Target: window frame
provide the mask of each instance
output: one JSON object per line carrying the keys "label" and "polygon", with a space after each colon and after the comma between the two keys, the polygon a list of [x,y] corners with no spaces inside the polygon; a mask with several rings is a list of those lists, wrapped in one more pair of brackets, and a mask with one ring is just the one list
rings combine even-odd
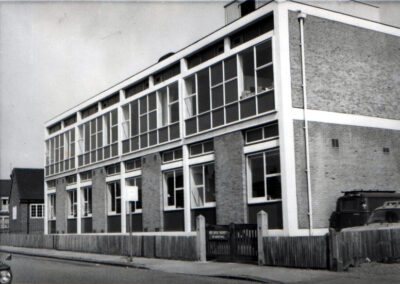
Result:
{"label": "window frame", "polygon": [[[9,212],[9,197],[1,197],[1,205],[0,212]],[[4,203],[5,200],[6,202],[6,204],[2,204]]]}
{"label": "window frame", "polygon": [[56,220],[56,193],[50,193],[52,194],[48,194],[48,220]]}
{"label": "window frame", "polygon": [[78,215],[78,210],[77,193],[78,195],[77,189],[69,189],[68,191],[67,189],[68,197],[68,216],[67,214],[68,219],[77,219]]}
{"label": "window frame", "polygon": [[[93,206],[92,190],[92,186],[85,186],[81,188],[81,192],[82,202],[81,206],[82,218],[91,218],[93,213],[93,209],[92,204]],[[90,195],[89,193],[90,190]],[[87,210],[85,209],[88,208]]]}
{"label": "window frame", "polygon": [[[45,208],[44,204],[34,203],[36,204],[30,204],[29,208],[30,214],[30,219],[43,219],[44,217],[44,212]],[[39,214],[39,208],[41,208],[41,214]],[[35,214],[31,214],[34,212],[35,212]],[[34,215],[36,216],[33,216]],[[42,216],[39,216],[40,215]]]}
{"label": "window frame", "polygon": [[[184,210],[185,206],[184,197],[185,192],[184,191],[184,180],[182,186],[183,187],[176,187],[176,182],[177,172],[181,172],[182,174],[182,179],[184,179],[184,175],[183,168],[174,168],[176,169],[167,170],[162,172],[163,180],[163,195],[164,211]],[[168,205],[168,191],[167,174],[168,174],[173,172],[174,176],[174,205]],[[183,207],[176,207],[176,203],[177,191],[182,191],[183,197]]]}
{"label": "window frame", "polygon": [[[121,215],[122,210],[121,209],[122,205],[121,188],[120,180],[114,180],[116,181],[107,182],[107,192],[108,196],[107,200],[108,216],[114,216]],[[120,203],[120,212],[117,212],[118,205],[118,199]],[[119,186],[119,189],[120,193],[118,197],[117,195],[117,185]],[[114,194],[114,200],[112,200],[113,198],[111,191],[115,191]],[[112,203],[114,203],[114,210],[112,210]]]}
{"label": "window frame", "polygon": [[[266,155],[268,152],[272,152],[277,151],[279,155],[279,165],[280,163],[280,147],[274,147],[276,148],[264,149],[264,150],[252,153],[248,153],[246,156],[246,168],[247,190],[247,196],[248,204],[267,203],[282,202],[282,183],[281,186],[281,199],[268,199],[267,178],[277,177],[277,176],[281,177],[281,167],[279,173],[267,174],[266,170],[267,168]],[[263,161],[263,168],[264,196],[260,197],[253,197],[252,177],[250,157],[258,156],[262,153]]]}
{"label": "window frame", "polygon": [[[215,162],[213,161],[211,162],[210,162],[199,164],[190,165],[189,169],[190,181],[190,185],[191,205],[191,209],[212,208],[216,207],[216,199],[212,202],[207,202],[206,199],[206,182],[205,167],[209,165],[213,165],[214,169],[214,200],[215,198],[216,191],[215,186]],[[198,187],[203,187],[203,198],[204,202],[202,206],[194,206],[193,197],[193,192],[194,188],[200,188]],[[196,167],[202,167],[202,185],[196,185],[194,184],[193,171],[191,170]]]}

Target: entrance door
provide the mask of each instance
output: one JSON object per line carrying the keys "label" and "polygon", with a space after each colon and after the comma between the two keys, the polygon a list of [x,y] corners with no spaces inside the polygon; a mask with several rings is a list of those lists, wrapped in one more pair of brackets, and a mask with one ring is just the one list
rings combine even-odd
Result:
{"label": "entrance door", "polygon": [[229,225],[210,225],[206,227],[207,251],[207,259],[214,259],[218,261],[245,262],[257,262],[258,258],[257,235],[257,224],[231,224]]}

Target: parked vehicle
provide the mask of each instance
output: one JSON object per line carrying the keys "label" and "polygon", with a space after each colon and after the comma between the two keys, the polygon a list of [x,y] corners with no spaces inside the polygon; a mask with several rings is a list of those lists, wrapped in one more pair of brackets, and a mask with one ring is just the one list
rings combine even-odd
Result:
{"label": "parked vehicle", "polygon": [[5,284],[11,283],[12,281],[12,273],[9,265],[8,265],[4,263],[0,262],[0,283]]}
{"label": "parked vehicle", "polygon": [[338,198],[337,202],[336,211],[333,212],[330,218],[330,227],[339,230],[349,227],[361,226],[367,223],[372,211],[381,206],[387,201],[391,201],[400,200],[400,193],[393,191],[365,190],[354,190],[352,191],[343,192],[344,196]]}

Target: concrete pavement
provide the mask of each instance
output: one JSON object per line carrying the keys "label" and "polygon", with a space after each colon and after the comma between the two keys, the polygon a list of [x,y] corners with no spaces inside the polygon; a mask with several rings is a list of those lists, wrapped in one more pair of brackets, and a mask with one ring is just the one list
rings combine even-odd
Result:
{"label": "concrete pavement", "polygon": [[[267,283],[319,283],[342,280],[353,278],[360,280],[364,279],[363,274],[367,275],[365,280],[372,278],[368,274],[368,269],[362,269],[363,273],[356,269],[350,272],[332,272],[324,270],[314,270],[289,268],[266,266],[258,266],[254,264],[229,263],[215,262],[193,262],[150,258],[134,257],[132,262],[129,262],[127,257],[121,256],[86,253],[45,249],[37,249],[6,246],[0,246],[0,251],[16,254],[79,261],[102,264],[146,269],[171,273],[178,273],[192,275],[219,277],[250,280]],[[400,268],[400,264],[395,264],[395,271]],[[381,279],[376,274],[375,280]],[[397,276],[393,276],[397,279],[389,278],[398,281]]]}

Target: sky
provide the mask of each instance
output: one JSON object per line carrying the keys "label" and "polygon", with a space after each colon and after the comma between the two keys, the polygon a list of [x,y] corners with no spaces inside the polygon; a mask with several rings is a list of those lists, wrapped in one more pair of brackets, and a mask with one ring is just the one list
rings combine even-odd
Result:
{"label": "sky", "polygon": [[217,1],[196,2],[172,1],[74,2],[0,2],[0,179],[8,179],[13,167],[44,167],[44,123],[59,114],[156,62],[159,57],[171,51],[177,51],[224,25],[224,6],[227,2]]}
{"label": "sky", "polygon": [[[224,6],[228,1],[209,0],[129,1],[30,1],[0,1],[0,179],[8,179],[13,167],[44,167],[44,123],[54,117],[156,62],[159,57],[171,51],[177,51],[224,25]],[[399,1],[393,1],[380,11],[387,23],[400,27]],[[370,3],[380,3],[378,0]]]}

